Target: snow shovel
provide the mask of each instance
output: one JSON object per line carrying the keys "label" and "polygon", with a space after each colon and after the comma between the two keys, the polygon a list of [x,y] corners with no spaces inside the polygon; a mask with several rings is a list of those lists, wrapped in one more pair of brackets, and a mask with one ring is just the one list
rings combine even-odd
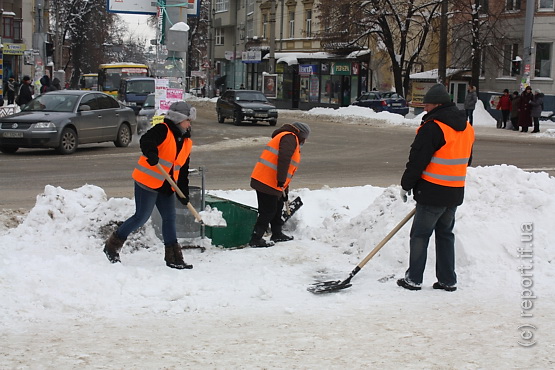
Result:
{"label": "snow shovel", "polygon": [[[293,215],[303,204],[302,199],[298,196],[292,201],[286,200],[284,203],[284,208],[282,212],[281,219],[283,223],[290,219]],[[283,194],[284,198],[288,198],[287,197],[284,190]]]}
{"label": "snow shovel", "polygon": [[378,253],[381,248],[410,220],[414,216],[416,209],[412,209],[404,218],[400,223],[396,225],[394,229],[390,231],[388,235],[353,269],[348,278],[343,281],[338,280],[334,281],[320,282],[311,285],[307,290],[315,294],[319,294],[333,292],[351,287],[352,285],[350,281],[374,255]]}
{"label": "snow shovel", "polygon": [[[211,227],[226,227],[226,223],[224,219],[220,216],[214,218],[220,218],[207,225],[200,215],[189,201],[186,206],[191,213],[194,217],[196,221],[203,225]],[[164,177],[175,190],[179,197],[186,198],[186,197],[175,182],[159,163],[155,165],[161,172]]]}

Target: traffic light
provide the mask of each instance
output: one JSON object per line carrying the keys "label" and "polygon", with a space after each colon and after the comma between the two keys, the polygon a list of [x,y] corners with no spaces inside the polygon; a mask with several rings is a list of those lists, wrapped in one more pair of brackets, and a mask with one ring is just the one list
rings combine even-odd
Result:
{"label": "traffic light", "polygon": [[521,69],[521,61],[512,61],[512,75],[520,75]]}

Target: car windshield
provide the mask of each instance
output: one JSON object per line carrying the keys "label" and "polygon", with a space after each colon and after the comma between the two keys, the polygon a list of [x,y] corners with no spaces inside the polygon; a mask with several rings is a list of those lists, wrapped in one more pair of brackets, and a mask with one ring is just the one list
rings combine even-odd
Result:
{"label": "car windshield", "polygon": [[155,91],[155,82],[152,80],[139,80],[137,81],[128,81],[127,84],[126,93],[129,94],[149,94]]}
{"label": "car windshield", "polygon": [[235,97],[236,101],[259,101],[266,102],[268,101],[264,95],[260,92],[237,92]]}
{"label": "car windshield", "polygon": [[155,106],[155,98],[154,94],[149,94],[151,95],[148,95],[143,105],[143,108],[154,108]]}
{"label": "car windshield", "polygon": [[34,99],[22,108],[22,111],[37,111],[60,112],[71,112],[73,111],[79,96],[75,95],[51,94],[44,94]]}

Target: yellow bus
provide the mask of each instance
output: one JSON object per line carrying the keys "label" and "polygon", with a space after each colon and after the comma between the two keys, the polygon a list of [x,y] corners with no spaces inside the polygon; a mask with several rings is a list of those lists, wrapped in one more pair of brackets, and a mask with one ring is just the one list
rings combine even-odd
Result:
{"label": "yellow bus", "polygon": [[83,90],[97,90],[98,88],[98,74],[96,73],[87,73],[80,76],[80,89]]}
{"label": "yellow bus", "polygon": [[98,90],[102,91],[115,97],[117,97],[118,90],[120,86],[120,83],[123,78],[136,77],[149,77],[149,70],[148,65],[132,63],[122,62],[120,63],[101,64],[99,67],[98,78]]}

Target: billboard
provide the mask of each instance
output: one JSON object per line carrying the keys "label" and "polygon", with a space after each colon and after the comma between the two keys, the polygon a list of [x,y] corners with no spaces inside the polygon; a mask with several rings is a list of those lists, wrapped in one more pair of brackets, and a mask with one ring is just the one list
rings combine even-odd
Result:
{"label": "billboard", "polygon": [[200,11],[200,0],[180,0],[176,2],[175,0],[107,0],[107,11],[113,13],[138,14],[157,15],[158,3],[165,4],[175,4],[171,6],[174,6],[178,5],[187,8],[187,16],[198,16]]}

